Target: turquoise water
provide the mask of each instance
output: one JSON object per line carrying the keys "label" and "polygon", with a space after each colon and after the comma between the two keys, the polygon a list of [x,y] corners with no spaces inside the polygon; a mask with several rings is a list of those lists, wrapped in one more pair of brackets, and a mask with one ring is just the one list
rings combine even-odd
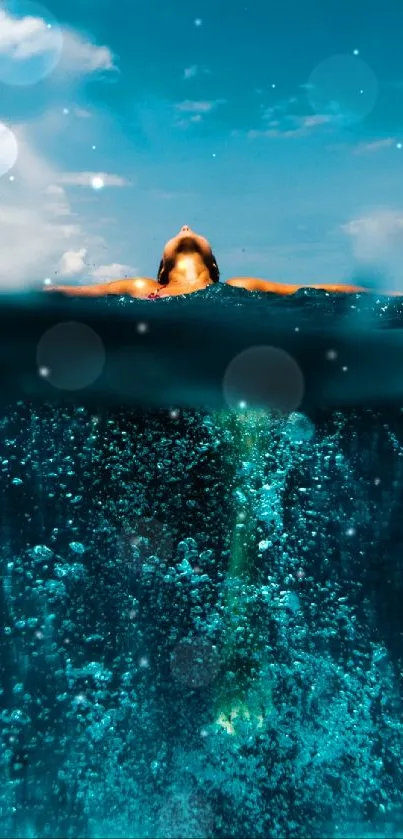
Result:
{"label": "turquoise water", "polygon": [[[403,430],[399,371],[400,303],[306,294],[290,301],[253,297],[255,322],[244,293],[229,292],[219,316],[209,299],[198,313],[199,331],[187,334],[186,301],[142,308],[118,305],[88,308],[55,302],[40,334],[35,306],[15,309],[3,330],[3,406],[0,425],[2,564],[0,835],[6,837],[139,837],[297,837],[402,836],[402,560]],[[85,322],[102,337],[105,353],[92,343],[86,375],[93,383],[73,389],[86,364],[57,368],[57,358],[67,355],[68,341],[44,343],[36,362],[28,354],[49,328],[60,322]],[[120,317],[130,312],[133,345],[144,338],[150,342],[135,371],[111,386],[105,370],[112,353],[130,352]],[[20,357],[7,355],[7,341],[25,316]],[[281,381],[255,373],[265,357],[282,368]],[[177,380],[176,398],[162,405],[160,358],[165,382]],[[172,318],[181,317],[183,330],[174,345],[163,334]],[[380,335],[378,366],[359,347],[372,347]],[[239,343],[234,349],[225,341],[231,318]],[[241,355],[258,346],[271,350],[267,357]],[[192,365],[198,370],[197,387],[190,388]],[[337,347],[322,335],[333,328]],[[156,379],[145,375],[153,361]]]}

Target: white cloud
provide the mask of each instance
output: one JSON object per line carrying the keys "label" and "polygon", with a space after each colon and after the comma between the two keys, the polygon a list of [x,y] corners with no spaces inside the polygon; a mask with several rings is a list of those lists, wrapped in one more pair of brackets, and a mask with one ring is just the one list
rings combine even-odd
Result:
{"label": "white cloud", "polygon": [[56,184],[50,184],[49,186],[45,188],[45,194],[55,196],[60,196],[64,195],[64,191],[63,188]]}
{"label": "white cloud", "polygon": [[263,126],[246,132],[249,138],[286,138],[307,136],[317,129],[335,124],[334,118],[327,114],[299,114],[294,112],[307,107],[305,102],[299,95],[277,101],[265,109],[262,104],[262,117]]}
{"label": "white cloud", "polygon": [[184,69],[184,78],[187,79],[191,78],[197,75],[199,71],[199,68],[196,64]]}
{"label": "white cloud", "polygon": [[43,190],[45,195],[50,196],[50,200],[46,201],[46,209],[55,216],[59,217],[70,217],[76,215],[76,214],[72,212],[68,203],[64,189],[57,184],[51,184]]}
{"label": "white cloud", "polygon": [[350,221],[342,226],[343,231],[349,235],[353,241],[354,254],[358,257],[366,257],[394,243],[399,242],[403,246],[403,216],[401,212],[390,210],[378,210],[369,215],[364,216]]}
{"label": "white cloud", "polygon": [[138,273],[138,269],[125,264],[115,263],[107,265],[102,265],[91,271],[91,276],[98,281],[105,281],[123,278],[126,276],[136,276]]}
{"label": "white cloud", "polygon": [[389,209],[377,209],[366,215],[351,220],[342,226],[342,230],[351,240],[353,257],[359,263],[368,265],[381,269],[385,276],[385,281],[391,288],[394,282],[396,287],[403,288],[403,215],[401,211]]}
{"label": "white cloud", "polygon": [[16,138],[14,134],[7,126],[0,122],[0,175],[4,174],[8,171],[15,165],[18,155],[18,146]]}
{"label": "white cloud", "polygon": [[1,181],[2,187],[0,195],[0,288],[21,288],[41,285],[44,277],[50,277],[58,272],[64,276],[73,276],[85,270],[89,276],[88,263],[101,264],[106,244],[102,236],[88,232],[87,220],[74,212],[62,183],[64,174],[48,161],[40,151],[40,133],[35,147],[30,138],[37,133],[33,123],[28,126],[12,126],[17,139],[19,152],[18,160],[15,170],[15,180],[11,183],[6,176]]}
{"label": "white cloud", "polygon": [[85,171],[83,172],[68,172],[60,173],[57,178],[57,183],[71,186],[86,187],[91,187],[94,179],[101,179],[104,187],[123,187],[132,185],[133,181],[129,181],[124,178],[117,175],[100,172],[91,172]]}
{"label": "white cloud", "polygon": [[219,99],[215,100],[205,100],[201,101],[187,100],[175,104],[176,109],[182,112],[191,113],[208,113],[220,105],[225,104],[225,100]]}
{"label": "white cloud", "polygon": [[396,145],[396,139],[390,137],[379,140],[366,143],[361,143],[356,146],[353,150],[353,154],[362,154],[375,152],[385,148],[389,148],[393,145]]}
{"label": "white cloud", "polygon": [[175,109],[185,116],[182,118],[176,118],[175,123],[176,127],[182,128],[187,128],[190,124],[199,123],[202,121],[204,115],[209,114],[219,106],[225,104],[226,100],[220,99],[215,100],[185,100],[181,102],[175,103]]}
{"label": "white cloud", "polygon": [[74,115],[78,118],[85,119],[91,118],[92,114],[91,112],[86,109],[75,107],[73,110]]}
{"label": "white cloud", "polygon": [[[98,46],[92,43],[70,28],[49,25],[42,17],[33,15],[17,16],[6,10],[0,8],[0,56],[21,65],[25,62],[48,55],[54,57],[53,64],[59,63],[59,69],[72,75],[88,74],[99,71],[112,71],[117,69],[112,52],[107,46]],[[60,47],[62,43],[62,49],[60,55]]]}
{"label": "white cloud", "polygon": [[0,9],[0,53],[16,60],[23,61],[54,50],[57,31],[48,27],[44,19],[39,17],[27,16],[21,18],[15,17],[4,9]]}
{"label": "white cloud", "polygon": [[263,110],[262,119],[267,122],[275,117],[287,115],[285,116],[292,119],[295,116],[293,112],[298,101],[297,97],[293,96],[277,101],[273,104]]}
{"label": "white cloud", "polygon": [[[247,136],[252,139],[259,138],[286,138],[306,136],[310,134],[316,129],[332,123],[332,117],[322,114],[299,116],[284,113],[285,109],[287,105],[296,101],[295,99],[291,99],[284,103],[279,103],[278,107],[273,107],[265,111],[263,118],[268,126],[266,129],[255,129],[247,132]],[[281,118],[273,119],[274,114]]]}
{"label": "white cloud", "polygon": [[189,79],[193,78],[198,75],[203,74],[211,74],[211,71],[207,67],[203,67],[199,65],[192,65],[184,69],[184,79]]}
{"label": "white cloud", "polygon": [[86,265],[85,258],[87,254],[87,249],[84,247],[77,251],[69,250],[64,253],[61,258],[58,265],[58,273],[64,277],[70,277],[85,273],[86,271]]}
{"label": "white cloud", "polygon": [[117,71],[112,52],[107,46],[97,46],[85,40],[77,33],[69,28],[64,30],[63,50],[60,65],[60,69],[64,69],[70,74],[78,75],[93,73],[99,71]]}
{"label": "white cloud", "polygon": [[297,137],[306,135],[306,129],[299,127],[301,128],[290,129],[270,128],[266,130],[251,130],[247,132],[247,137],[251,139],[262,138],[282,138]]}
{"label": "white cloud", "polygon": [[27,131],[21,126],[15,126],[14,131],[17,138],[19,152],[15,182],[4,181],[0,199],[0,249],[2,256],[0,263],[0,286],[27,286],[39,281],[43,270],[45,276],[52,270],[69,243],[79,241],[82,234],[80,225],[73,221],[71,209],[63,189],[55,183],[56,171],[28,142]]}
{"label": "white cloud", "polygon": [[52,214],[44,203],[41,207],[37,197],[28,204],[27,199],[18,202],[4,201],[0,205],[0,248],[1,252],[0,275],[0,287],[23,288],[38,284],[43,277],[54,271],[58,259],[69,241],[75,242],[82,237],[82,231],[79,225],[55,223],[52,219]]}
{"label": "white cloud", "polygon": [[330,123],[332,121],[332,117],[329,115],[315,114],[317,115],[312,115],[306,116],[301,119],[301,123],[304,128],[313,128],[322,125]]}

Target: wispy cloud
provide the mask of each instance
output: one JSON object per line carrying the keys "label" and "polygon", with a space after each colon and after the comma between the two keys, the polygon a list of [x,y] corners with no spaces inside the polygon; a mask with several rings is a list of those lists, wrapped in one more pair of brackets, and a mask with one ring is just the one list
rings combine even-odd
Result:
{"label": "wispy cloud", "polygon": [[192,124],[201,122],[205,116],[210,114],[220,106],[226,103],[226,100],[222,99],[210,100],[187,100],[175,103],[174,107],[178,115],[174,123],[176,127],[186,128]]}
{"label": "wispy cloud", "polygon": [[58,33],[47,24],[43,18],[31,16],[17,17],[2,8],[0,14],[0,54],[5,55],[16,61],[23,61],[52,51],[55,47],[55,41]]}
{"label": "wispy cloud", "polygon": [[58,64],[60,70],[71,75],[89,74],[98,71],[110,71],[117,70],[112,52],[107,46],[97,46],[84,38],[72,28],[52,26],[39,16],[31,15],[19,16],[0,8],[0,56],[20,65],[33,59],[59,53],[60,38],[63,44]]}
{"label": "wispy cloud", "polygon": [[389,285],[395,283],[396,287],[403,288],[403,215],[401,210],[393,210],[389,208],[380,208],[360,217],[352,219],[342,226],[342,230],[351,240],[353,256],[357,262],[379,268],[386,274],[386,281]]}
{"label": "wispy cloud", "polygon": [[129,265],[118,263],[114,263],[107,265],[102,265],[92,270],[90,275],[97,281],[105,281],[132,276],[136,276],[138,273],[138,269]]}
{"label": "wispy cloud", "polygon": [[277,100],[277,101],[265,108],[262,104],[262,118],[263,122],[268,123],[272,120],[282,118],[285,114],[289,118],[294,118],[296,107],[298,103],[298,97],[293,96],[285,99]]}
{"label": "wispy cloud", "polygon": [[185,68],[183,76],[186,80],[190,79],[202,74],[209,74],[212,72],[206,67],[195,64]]}
{"label": "wispy cloud", "polygon": [[[10,126],[17,139],[19,152],[14,181],[3,178],[0,200],[0,286],[22,288],[40,284],[44,278],[58,274],[63,277],[102,278],[121,276],[128,267],[114,263],[103,265],[105,261],[104,252],[108,249],[105,239],[96,232],[99,228],[96,217],[92,219],[76,213],[65,188],[66,184],[88,185],[92,173],[65,173],[41,151],[40,119],[37,124]],[[121,184],[125,179],[112,175],[105,178],[106,182]],[[31,138],[36,135],[37,139],[35,144]]]}
{"label": "wispy cloud", "polygon": [[307,129],[330,123],[332,120],[331,116],[318,114],[314,115],[307,116],[302,118],[302,126]]}
{"label": "wispy cloud", "polygon": [[328,127],[334,121],[331,115],[306,113],[308,103],[299,95],[276,101],[267,107],[262,106],[261,124],[247,132],[247,136],[252,139],[257,138],[290,138],[306,136],[319,128]]}
{"label": "wispy cloud", "polygon": [[68,203],[64,189],[56,183],[50,185],[44,189],[44,195],[49,196],[49,200],[47,200],[45,205],[47,210],[55,216],[61,218],[71,217],[75,215],[72,211]]}
{"label": "wispy cloud", "polygon": [[113,54],[108,46],[97,46],[88,41],[84,40],[78,33],[71,29],[64,29],[64,35],[63,50],[59,68],[66,71],[70,75],[90,74],[95,72],[104,71],[118,71]]}
{"label": "wispy cloud", "polygon": [[205,100],[203,101],[187,100],[182,101],[175,104],[175,107],[178,111],[188,113],[209,113],[220,105],[225,104],[225,100],[221,99],[215,100]]}
{"label": "wispy cloud", "polygon": [[136,276],[138,273],[138,269],[126,264],[119,263],[103,264],[96,266],[91,266],[89,262],[88,251],[85,246],[77,250],[69,250],[64,252],[59,261],[57,268],[57,272],[59,276],[67,279],[77,278],[99,282],[106,282],[130,276]]}
{"label": "wispy cloud", "polygon": [[133,181],[129,181],[121,176],[100,172],[82,171],[84,172],[62,172],[57,175],[57,183],[71,186],[82,187],[93,187],[95,180],[95,184],[102,181],[102,186],[107,187],[125,187],[133,185]]}
{"label": "wispy cloud", "polygon": [[353,153],[357,155],[376,152],[392,146],[396,146],[397,141],[396,138],[390,137],[370,142],[364,142],[357,145],[353,148]]}
{"label": "wispy cloud", "polygon": [[397,239],[403,243],[403,215],[401,211],[384,209],[375,211],[373,213],[351,220],[342,226],[342,230],[353,239],[355,250],[357,256],[366,256],[382,247],[386,247],[393,240]]}
{"label": "wispy cloud", "polygon": [[58,273],[63,277],[70,277],[77,276],[78,274],[86,272],[86,265],[85,258],[87,254],[87,249],[84,247],[76,251],[72,250],[69,250],[64,253],[58,263]]}
{"label": "wispy cloud", "polygon": [[323,127],[331,122],[331,118],[326,115],[313,115],[311,116],[289,116],[281,122],[278,120],[270,120],[268,128],[251,130],[246,134],[250,139],[259,138],[292,138],[310,135],[319,126]]}
{"label": "wispy cloud", "polygon": [[70,207],[66,205],[65,212],[55,217],[52,202],[47,202],[45,195],[36,189],[30,193],[26,184],[22,181],[18,190],[14,185],[7,190],[3,190],[0,206],[0,247],[2,255],[0,270],[0,287],[25,287],[40,282],[41,276],[45,277],[56,269],[57,264],[64,252],[79,244],[85,235],[80,223],[72,223],[68,217],[70,213]]}
{"label": "wispy cloud", "polygon": [[[298,137],[303,135],[307,132],[301,128],[291,129],[282,129],[275,127],[267,129],[253,129],[247,132],[247,137],[250,139],[269,138],[267,139],[276,138],[283,138]],[[240,132],[234,132],[235,134]]]}
{"label": "wispy cloud", "polygon": [[80,119],[87,119],[91,118],[92,114],[89,110],[83,108],[75,107],[73,110],[74,117],[75,116]]}
{"label": "wispy cloud", "polygon": [[184,78],[187,79],[193,78],[195,76],[199,73],[199,68],[196,64],[184,69]]}

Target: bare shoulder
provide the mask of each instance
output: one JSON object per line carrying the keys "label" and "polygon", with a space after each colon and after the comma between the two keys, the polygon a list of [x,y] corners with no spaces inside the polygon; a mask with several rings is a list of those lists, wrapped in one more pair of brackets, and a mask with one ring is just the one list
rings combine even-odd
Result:
{"label": "bare shoulder", "polygon": [[126,291],[122,293],[128,294],[133,297],[142,298],[147,297],[151,294],[155,294],[160,287],[157,281],[151,278],[145,277],[133,277],[135,278],[130,278],[123,281],[126,287]]}
{"label": "bare shoulder", "polygon": [[158,287],[158,283],[153,279],[140,276],[111,281],[102,286],[104,294],[108,294],[134,297],[141,298],[149,296],[149,294],[154,293]]}

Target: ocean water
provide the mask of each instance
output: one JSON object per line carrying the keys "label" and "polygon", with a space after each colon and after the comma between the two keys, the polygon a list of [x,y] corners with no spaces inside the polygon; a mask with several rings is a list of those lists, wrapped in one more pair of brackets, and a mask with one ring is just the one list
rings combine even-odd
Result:
{"label": "ocean water", "polygon": [[84,301],[48,296],[4,297],[1,312],[0,360],[2,371],[0,430],[1,556],[0,835],[11,839],[51,837],[201,839],[232,837],[403,837],[402,691],[403,585],[403,310],[398,298],[301,292],[289,299],[219,287],[175,301]]}

